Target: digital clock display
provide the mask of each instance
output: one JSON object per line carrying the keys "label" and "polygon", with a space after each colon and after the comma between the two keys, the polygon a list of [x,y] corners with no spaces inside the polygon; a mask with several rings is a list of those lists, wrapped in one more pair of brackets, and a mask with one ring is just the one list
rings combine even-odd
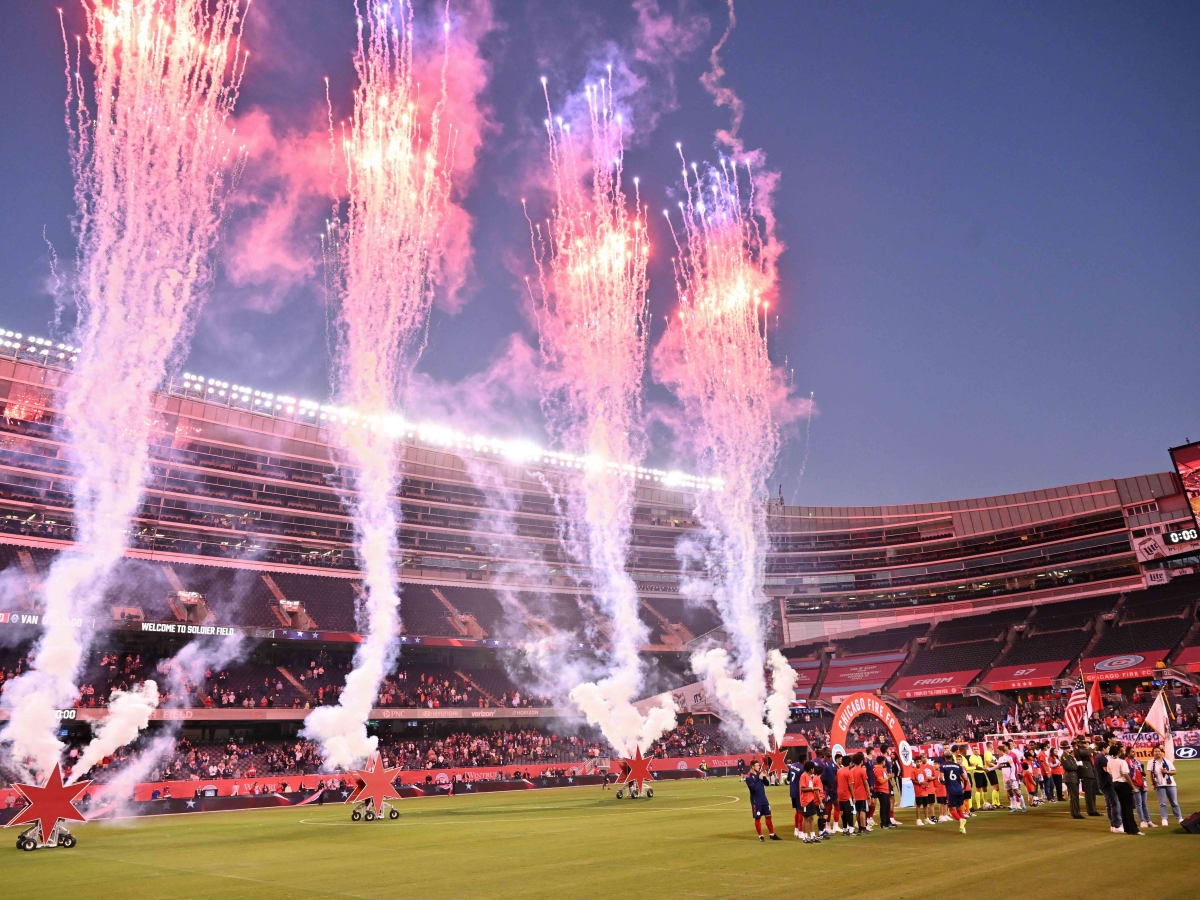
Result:
{"label": "digital clock display", "polygon": [[1200,529],[1194,528],[1186,528],[1167,532],[1162,535],[1165,545],[1170,546],[1200,540]]}

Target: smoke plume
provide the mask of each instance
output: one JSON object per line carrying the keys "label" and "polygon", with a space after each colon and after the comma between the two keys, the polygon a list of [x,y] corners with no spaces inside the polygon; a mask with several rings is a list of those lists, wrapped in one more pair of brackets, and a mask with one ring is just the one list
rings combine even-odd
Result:
{"label": "smoke plume", "polygon": [[[393,665],[400,628],[398,566],[399,424],[392,411],[399,406],[411,371],[425,345],[427,322],[436,287],[447,279],[445,250],[447,236],[456,226],[451,203],[460,126],[448,123],[448,113],[461,112],[473,160],[481,117],[458,91],[452,104],[448,84],[459,79],[457,54],[451,66],[451,20],[445,18],[436,91],[422,91],[418,70],[429,55],[415,48],[412,5],[370,0],[359,17],[354,65],[358,79],[352,116],[342,127],[340,145],[347,175],[345,213],[331,221],[327,235],[326,268],[331,298],[336,308],[336,391],[340,404],[354,411],[335,425],[335,438],[344,457],[352,491],[347,497],[355,529],[355,546],[366,594],[359,623],[364,635],[336,706],[315,709],[306,720],[304,735],[319,742],[327,765],[348,768],[374,753],[378,740],[366,734],[366,724],[381,682]],[[477,52],[464,56],[467,68],[481,66]],[[468,79],[470,97],[482,87],[482,79]]]}
{"label": "smoke plume", "polygon": [[84,747],[78,760],[71,772],[68,783],[77,781],[89,772],[99,762],[135,739],[148,724],[151,714],[157,707],[160,699],[156,681],[148,680],[128,690],[114,690],[109,699],[108,714],[97,730],[92,740]]}
{"label": "smoke plume", "polygon": [[92,634],[77,623],[99,606],[113,568],[122,556],[143,490],[150,442],[160,424],[151,399],[185,344],[206,283],[228,189],[240,166],[240,154],[231,147],[228,120],[236,100],[245,61],[239,46],[242,8],[239,0],[132,0],[111,8],[84,4],[87,54],[73,53],[63,26],[67,65],[67,121],[75,186],[77,255],[73,291],[78,310],[77,343],[81,348],[62,403],[74,470],[73,503],[75,553],[59,554],[44,584],[44,631],[28,672],[5,685],[4,697],[14,716],[0,734],[17,764],[45,772],[60,756],[55,708],[72,705],[77,695],[76,678]]}

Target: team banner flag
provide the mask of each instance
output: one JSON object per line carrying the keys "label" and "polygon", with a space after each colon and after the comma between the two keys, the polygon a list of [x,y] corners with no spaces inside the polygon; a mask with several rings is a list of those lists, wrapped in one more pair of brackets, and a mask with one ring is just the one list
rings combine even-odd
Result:
{"label": "team banner flag", "polygon": [[1145,725],[1153,729],[1163,741],[1163,747],[1164,755],[1173,763],[1175,758],[1173,740],[1171,732],[1170,715],[1165,699],[1165,693],[1161,690],[1147,714],[1144,721]]}

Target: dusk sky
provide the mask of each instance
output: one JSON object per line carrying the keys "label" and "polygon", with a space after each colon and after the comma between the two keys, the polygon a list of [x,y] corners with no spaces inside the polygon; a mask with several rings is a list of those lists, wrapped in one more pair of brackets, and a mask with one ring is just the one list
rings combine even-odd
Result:
{"label": "dusk sky", "polygon": [[[746,104],[742,136],[782,178],[774,203],[783,255],[772,353],[792,370],[797,395],[815,394],[817,414],[791,432],[776,478],[789,502],[816,505],[901,503],[985,495],[1167,469],[1167,447],[1200,437],[1200,383],[1196,346],[1200,309],[1200,7],[1194,3],[778,2],[740,0],[737,27],[725,49],[726,80]],[[626,166],[654,211],[677,198],[677,140],[697,162],[716,160],[713,133],[730,121],[698,83],[727,18],[721,0],[640,0],[641,19],[630,0],[567,4],[551,0],[496,0],[480,52],[487,65],[483,141],[464,203],[473,219],[471,270],[456,302],[440,298],[417,381],[424,407],[451,406],[457,427],[514,436],[540,433],[521,345],[534,342],[520,276],[533,271],[521,196],[536,204],[545,155],[540,75],[547,75],[556,107],[578,91],[591,66],[613,61],[624,77],[634,132]],[[330,203],[313,174],[326,166],[324,75],[329,75],[336,117],[350,108],[354,22],[352,0],[255,0],[245,36],[252,53],[238,109],[255,149],[219,249],[219,273],[196,327],[187,369],[272,390],[323,399],[329,396],[328,340],[317,235]],[[71,258],[72,190],[63,117],[64,75],[56,1],[7,2],[0,44],[4,132],[0,148],[0,327],[56,337],[45,234],[63,259]],[[674,302],[662,217],[653,215],[652,298],[657,335]],[[483,30],[482,0],[451,2],[456,30]],[[691,469],[658,428],[653,462]],[[69,31],[79,28],[78,8],[66,0]],[[650,387],[651,405],[670,402],[662,388]]]}

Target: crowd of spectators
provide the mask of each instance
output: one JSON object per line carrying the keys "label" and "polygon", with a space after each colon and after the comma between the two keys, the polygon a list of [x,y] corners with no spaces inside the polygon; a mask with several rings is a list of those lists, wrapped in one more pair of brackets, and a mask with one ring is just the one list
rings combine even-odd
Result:
{"label": "crowd of spectators", "polygon": [[[381,736],[379,748],[387,765],[411,771],[522,765],[570,765],[618,755],[597,731],[586,727],[572,731],[543,728],[456,730],[434,736]],[[318,745],[296,737],[288,740],[254,740],[232,739],[206,742],[183,739],[145,776],[147,781],[175,781],[210,778],[256,779],[315,774],[324,771]],[[654,743],[648,755],[656,758],[728,753],[716,726],[697,726],[690,719]],[[107,758],[89,774],[92,779],[103,782],[142,751],[153,738],[147,737]],[[67,768],[78,758],[82,747],[77,743],[67,748]]]}
{"label": "crowd of spectators", "polygon": [[[253,655],[230,665],[206,669],[201,677],[191,680],[181,671],[172,672],[171,647],[158,654],[148,647],[144,653],[137,650],[95,650],[85,664],[76,708],[106,707],[114,690],[133,688],[149,677],[157,682],[163,702],[172,688],[183,693],[183,707],[232,708],[287,708],[306,709],[337,702],[352,662],[347,654],[330,654],[325,648],[316,653],[259,659]],[[399,664],[381,683],[377,706],[397,708],[516,708],[554,705],[552,698],[521,691],[501,679],[506,689],[489,693],[447,665]],[[29,665],[28,652],[12,651],[0,657],[0,690],[5,681],[20,675]]]}

